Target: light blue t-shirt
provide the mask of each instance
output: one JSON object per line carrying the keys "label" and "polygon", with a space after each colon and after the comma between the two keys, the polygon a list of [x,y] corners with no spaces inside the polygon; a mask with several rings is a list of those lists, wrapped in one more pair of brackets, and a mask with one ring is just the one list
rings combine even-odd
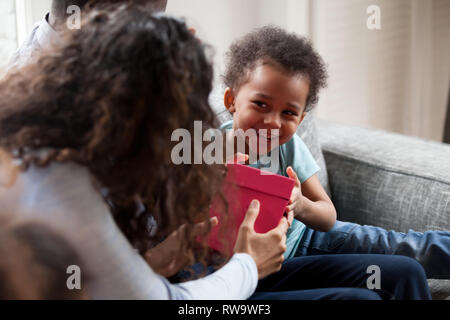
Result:
{"label": "light blue t-shirt", "polygon": [[[296,173],[301,183],[302,183],[318,172],[320,169],[306,145],[296,133],[289,141],[279,147],[279,163],[278,170],[270,172],[282,175],[287,176],[286,170],[290,165]],[[293,258],[300,243],[306,228],[304,224],[296,219],[295,218],[287,233],[285,258]],[[261,164],[263,163],[269,163],[270,153],[265,157],[250,165],[251,166],[263,170],[268,167]],[[233,120],[223,123],[220,127],[220,129],[226,131],[232,129]]]}

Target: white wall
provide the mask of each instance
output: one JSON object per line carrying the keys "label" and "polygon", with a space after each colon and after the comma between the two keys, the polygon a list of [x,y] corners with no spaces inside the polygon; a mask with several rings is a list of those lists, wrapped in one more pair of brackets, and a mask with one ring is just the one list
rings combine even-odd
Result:
{"label": "white wall", "polygon": [[17,17],[17,39],[19,44],[23,43],[27,38],[31,31],[34,24],[44,18],[45,14],[50,10],[52,0],[15,0],[16,9]]}
{"label": "white wall", "polygon": [[32,23],[34,23],[42,19],[46,13],[50,11],[52,0],[25,0],[29,2],[31,7],[32,13],[31,18],[32,16]]}
{"label": "white wall", "polygon": [[186,18],[187,24],[197,30],[197,35],[207,43],[211,45],[215,48],[215,54],[214,59],[216,70],[216,81],[223,70],[224,54],[233,40],[255,28],[268,24],[274,24],[303,34],[306,30],[305,24],[307,13],[305,10],[307,1],[302,0],[199,0],[168,0],[167,13]]}
{"label": "white wall", "polygon": [[15,11],[15,5],[14,0],[1,0],[0,3],[0,75],[2,72],[2,70],[6,65],[17,46],[16,28]]}

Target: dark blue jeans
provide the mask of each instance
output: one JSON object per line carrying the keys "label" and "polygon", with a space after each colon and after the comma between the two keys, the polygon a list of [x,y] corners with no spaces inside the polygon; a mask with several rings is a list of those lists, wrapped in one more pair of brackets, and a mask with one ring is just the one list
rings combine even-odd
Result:
{"label": "dark blue jeans", "polygon": [[393,231],[389,231],[379,227],[363,225],[347,222],[337,221],[334,227],[328,232],[320,232],[307,228],[295,255],[296,257],[314,255],[337,254],[376,254],[401,255],[410,257],[418,261],[424,268],[428,278],[445,279],[450,279],[450,231],[438,231],[416,232],[411,230],[406,233]]}
{"label": "dark blue jeans", "polygon": [[[286,260],[280,271],[260,280],[255,292],[249,299],[256,300],[277,300],[281,299],[292,300],[341,299],[350,300],[378,300],[385,299],[408,300],[426,300],[431,298],[424,270],[418,262],[411,258],[400,256],[368,254],[361,255],[355,254],[341,254],[337,255],[326,255],[299,257]],[[372,281],[375,273],[369,266],[378,266],[380,280],[378,284]],[[377,288],[373,288],[375,283]]]}
{"label": "dark blue jeans", "polygon": [[[411,300],[426,300],[431,298],[424,270],[418,262],[408,257],[391,255],[360,254],[340,254],[338,255],[321,255],[292,258],[285,261],[280,271],[260,280],[255,292],[249,299],[256,300],[379,300],[384,299]],[[196,278],[201,274],[205,275],[215,272],[211,266],[206,268],[199,264],[193,265],[191,271],[182,271],[172,278],[172,282],[178,282]],[[375,266],[379,269],[379,283],[374,282],[375,272],[368,267]],[[375,284],[377,288],[367,289]]]}

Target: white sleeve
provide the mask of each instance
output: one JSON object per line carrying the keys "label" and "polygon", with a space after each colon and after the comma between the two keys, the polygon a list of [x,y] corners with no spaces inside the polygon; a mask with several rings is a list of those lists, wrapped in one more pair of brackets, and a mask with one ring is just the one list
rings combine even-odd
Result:
{"label": "white sleeve", "polygon": [[18,181],[11,190],[0,189],[0,203],[14,212],[18,221],[35,221],[45,223],[66,238],[80,256],[82,264],[81,272],[88,276],[89,281],[86,285],[89,296],[94,299],[246,299],[253,293],[257,284],[257,268],[252,258],[246,254],[236,254],[223,268],[204,278],[197,280],[175,285],[153,271],[142,257],[130,244],[118,227],[104,201],[92,184],[88,171],[83,167],[71,164],[54,164],[44,169],[31,167],[24,173],[20,174]]}
{"label": "white sleeve", "polygon": [[258,280],[256,264],[249,254],[240,253],[234,255],[228,263],[220,269],[214,273],[201,279],[187,282],[173,286],[169,288],[171,299],[184,299],[207,300],[224,300],[228,299],[237,300],[246,299],[251,296],[256,288]]}

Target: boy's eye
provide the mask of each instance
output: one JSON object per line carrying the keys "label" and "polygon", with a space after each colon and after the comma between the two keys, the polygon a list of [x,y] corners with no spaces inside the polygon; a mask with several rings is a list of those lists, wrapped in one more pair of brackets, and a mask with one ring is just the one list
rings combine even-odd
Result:
{"label": "boy's eye", "polygon": [[298,114],[292,111],[288,110],[287,110],[283,112],[285,114],[291,116],[297,116]]}
{"label": "boy's eye", "polygon": [[252,101],[252,103],[253,103],[259,107],[263,108],[267,108],[267,106],[264,102],[258,101]]}

